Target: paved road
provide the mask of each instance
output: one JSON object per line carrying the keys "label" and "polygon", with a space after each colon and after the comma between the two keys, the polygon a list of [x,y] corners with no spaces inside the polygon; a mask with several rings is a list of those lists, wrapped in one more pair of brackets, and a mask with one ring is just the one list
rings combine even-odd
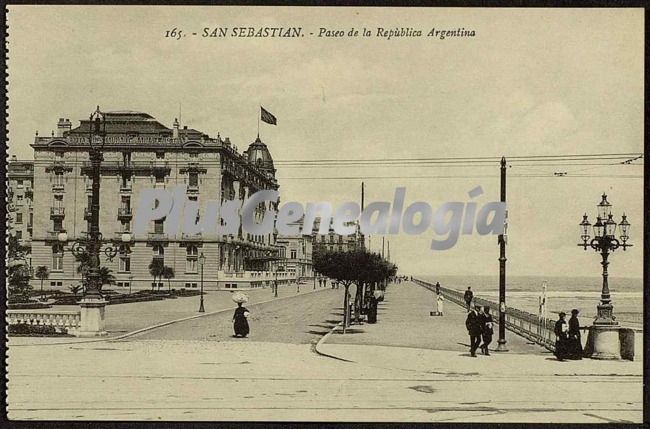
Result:
{"label": "paved road", "polygon": [[[252,331],[247,339],[234,339],[231,321],[235,305],[231,303],[233,310],[196,319],[186,321],[167,326],[132,337],[133,340],[194,340],[247,342],[252,341],[279,342],[297,344],[308,344],[316,342],[342,319],[343,288],[322,290],[312,294],[303,294],[284,300],[259,304],[252,302],[245,305],[250,310],[249,323]],[[266,301],[271,297],[264,297]]]}
{"label": "paved road", "polygon": [[[152,420],[197,421],[232,420],[398,421],[545,422],[573,422],[600,423],[642,420],[642,377],[611,377],[572,374],[574,369],[567,367],[565,376],[557,376],[542,365],[516,364],[528,355],[509,355],[491,362],[501,368],[468,367],[477,360],[465,359],[467,368],[459,368],[455,363],[457,352],[438,352],[435,372],[425,368],[418,371],[382,368],[326,358],[313,353],[308,345],[257,342],[217,341],[136,340],[99,343],[49,346],[40,353],[33,347],[9,348],[8,414],[10,419]],[[365,353],[384,353],[380,350],[368,349]],[[526,374],[516,375],[522,365]],[[423,359],[414,355],[406,358]]]}

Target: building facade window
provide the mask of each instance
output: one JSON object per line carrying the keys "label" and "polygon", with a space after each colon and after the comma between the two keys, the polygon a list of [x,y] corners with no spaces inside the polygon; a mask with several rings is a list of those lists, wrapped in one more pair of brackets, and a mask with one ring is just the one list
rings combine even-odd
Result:
{"label": "building facade window", "polygon": [[154,223],[154,233],[159,234],[163,234],[164,232],[164,220],[166,219],[162,218],[164,219],[155,220]]}
{"label": "building facade window", "polygon": [[198,273],[198,251],[197,246],[191,245],[186,247],[186,272],[191,273]]}
{"label": "building facade window", "polygon": [[62,271],[63,269],[63,246],[61,245],[56,245],[52,247],[52,270],[55,271]]}
{"label": "building facade window", "polygon": [[297,257],[297,251],[294,249],[293,248],[290,252],[290,259],[296,259]]}
{"label": "building facade window", "polygon": [[130,272],[130,258],[129,254],[125,251],[120,251],[119,260],[119,271],[122,272]]}
{"label": "building facade window", "polygon": [[58,171],[56,172],[55,172],[53,184],[56,186],[63,186],[64,182],[63,177],[63,172],[59,171]]}
{"label": "building facade window", "polygon": [[198,185],[198,173],[189,173],[189,186],[192,187],[197,187]]}
{"label": "building facade window", "polygon": [[16,217],[15,222],[18,224],[22,224],[23,220],[23,213],[16,213]]}
{"label": "building facade window", "polygon": [[160,245],[157,245],[153,247],[153,258],[156,259],[161,260],[164,265],[164,256],[165,250],[164,252],[164,247]]}

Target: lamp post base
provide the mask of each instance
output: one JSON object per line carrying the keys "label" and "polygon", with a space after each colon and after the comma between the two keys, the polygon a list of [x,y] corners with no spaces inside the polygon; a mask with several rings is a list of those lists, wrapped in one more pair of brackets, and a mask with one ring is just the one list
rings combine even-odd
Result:
{"label": "lamp post base", "polygon": [[509,351],[507,347],[507,342],[504,340],[499,340],[497,343],[497,348],[493,351],[500,352],[505,352]]}
{"label": "lamp post base", "polygon": [[91,337],[106,336],[104,320],[105,307],[107,302],[103,298],[85,297],[80,301],[81,313],[81,324],[79,332],[77,336],[82,337]]}
{"label": "lamp post base", "polygon": [[621,354],[621,345],[619,332],[620,328],[614,325],[598,325],[594,324],[590,329],[589,332],[585,354],[592,359],[605,360],[618,360],[622,359]]}

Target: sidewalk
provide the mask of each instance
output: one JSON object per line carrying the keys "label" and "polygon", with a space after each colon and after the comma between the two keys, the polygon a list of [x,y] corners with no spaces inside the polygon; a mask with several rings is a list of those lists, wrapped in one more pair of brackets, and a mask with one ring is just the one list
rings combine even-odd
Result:
{"label": "sidewalk", "polygon": [[[162,300],[110,305],[106,306],[105,315],[105,326],[108,336],[95,338],[57,337],[9,337],[9,345],[33,345],[84,342],[114,338],[138,330],[155,325],[202,314],[198,312],[200,300],[198,296]],[[317,286],[313,290],[313,283],[300,284],[300,291],[298,295],[296,285],[279,286],[278,291],[278,297],[275,298],[272,288],[250,290],[244,292],[249,296],[251,304],[271,300],[291,297],[326,290]],[[223,291],[212,291],[204,293],[204,301],[205,315],[218,311],[235,309],[236,305],[230,298],[232,292],[237,290],[225,290]],[[64,306],[70,309],[78,309],[78,306]]]}
{"label": "sidewalk", "polygon": [[430,316],[433,306],[435,293],[412,282],[390,285],[386,291],[385,300],[379,304],[378,322],[374,324],[352,325],[344,335],[339,327],[318,344],[317,351],[328,356],[377,367],[429,372],[442,372],[456,376],[465,375],[501,376],[508,377],[578,375],[589,377],[637,377],[640,384],[643,371],[642,338],[637,338],[635,361],[604,361],[588,359],[560,362],[548,350],[521,337],[510,331],[506,331],[506,336],[508,352],[496,352],[498,325],[490,348],[492,356],[484,356],[479,353],[477,359],[469,356],[469,340],[465,325],[466,312],[463,308],[450,302],[445,302],[444,317]]}
{"label": "sidewalk", "polygon": [[[377,345],[387,346],[412,347],[435,350],[445,350],[469,353],[469,337],[465,326],[466,310],[449,301],[445,301],[443,317],[429,315],[435,308],[435,293],[412,282],[398,284],[392,284],[387,288],[384,301],[378,304],[377,324],[351,325],[344,335],[338,330],[330,336],[327,343],[334,344]],[[515,353],[534,354],[540,355],[548,352],[540,346],[531,344],[526,339],[506,330],[507,346],[511,354]],[[496,325],[493,339],[489,350],[493,350],[497,347],[498,325]]]}

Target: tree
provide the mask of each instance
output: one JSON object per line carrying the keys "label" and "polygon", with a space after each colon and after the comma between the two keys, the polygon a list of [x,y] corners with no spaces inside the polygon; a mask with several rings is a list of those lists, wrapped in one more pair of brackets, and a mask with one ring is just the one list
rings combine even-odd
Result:
{"label": "tree", "polygon": [[103,285],[110,285],[114,284],[116,279],[115,278],[113,274],[111,269],[105,266],[101,266],[99,269],[100,286],[100,290]]}
{"label": "tree", "polygon": [[356,284],[355,315],[358,322],[360,315],[360,306],[363,299],[363,292],[366,285],[377,285],[395,274],[397,269],[395,265],[384,259],[379,254],[367,252],[364,248],[346,252],[339,252],[333,251],[319,252],[314,255],[314,269],[322,274],[343,284],[345,288],[344,307],[344,332],[350,321],[348,317],[348,291],[351,284]]}
{"label": "tree", "polygon": [[39,279],[40,279],[41,285],[41,296],[43,293],[43,284],[44,280],[49,278],[49,273],[50,275],[49,269],[45,266],[38,266],[35,272],[35,277]]}
{"label": "tree", "polygon": [[349,286],[353,284],[356,280],[355,273],[357,262],[358,252],[354,251],[345,252],[327,251],[322,253],[317,253],[314,262],[314,267],[317,271],[330,278],[343,284],[345,288],[343,310],[344,308],[344,324],[343,332],[345,333],[346,329],[350,322],[348,316],[349,296]]}
{"label": "tree", "polygon": [[29,301],[29,293],[32,289],[29,283],[30,277],[29,267],[26,262],[25,257],[27,252],[27,248],[21,245],[15,235],[9,235],[7,246],[7,282],[9,295],[8,299],[10,303],[19,302],[25,302]]}
{"label": "tree", "polygon": [[175,273],[173,268],[169,266],[164,266],[162,272],[162,277],[168,280],[168,291],[171,292],[171,279],[175,278]]}
{"label": "tree", "polygon": [[152,275],[153,279],[152,290],[153,292],[156,282],[156,278],[160,279],[162,275],[163,271],[164,265],[163,261],[159,258],[153,258],[153,259],[149,266],[149,271],[150,275]]}

